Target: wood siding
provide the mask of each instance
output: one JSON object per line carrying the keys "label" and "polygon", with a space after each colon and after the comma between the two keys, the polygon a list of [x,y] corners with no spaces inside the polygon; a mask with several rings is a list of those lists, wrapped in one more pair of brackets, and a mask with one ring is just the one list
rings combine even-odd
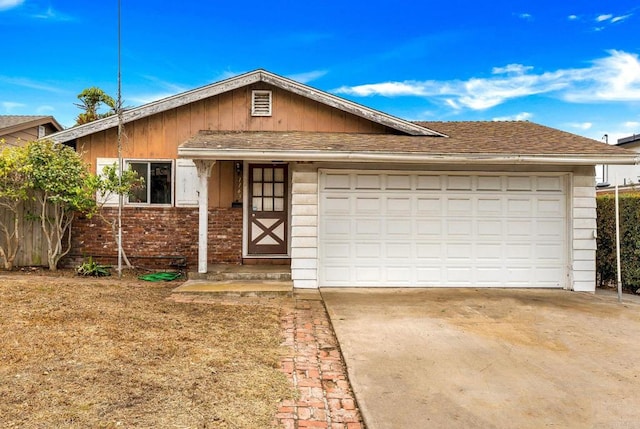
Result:
{"label": "wood siding", "polygon": [[[387,133],[392,131],[384,126],[264,83],[257,83],[125,124],[125,136],[123,140],[123,157],[133,159],[176,159],[179,145],[201,130],[234,131],[303,131],[371,133]],[[116,127],[80,138],[76,147],[95,171],[96,158],[117,158],[117,136]],[[210,184],[209,207],[229,207],[234,198],[234,171],[233,162],[218,162],[214,167]],[[272,90],[272,117],[251,117],[251,90]]]}
{"label": "wood siding", "polygon": [[[24,145],[24,143],[38,139],[38,126],[36,126],[14,131],[7,134],[0,135],[0,140],[4,140],[5,144],[12,146]],[[42,124],[45,128],[45,136],[57,131],[51,124]]]}

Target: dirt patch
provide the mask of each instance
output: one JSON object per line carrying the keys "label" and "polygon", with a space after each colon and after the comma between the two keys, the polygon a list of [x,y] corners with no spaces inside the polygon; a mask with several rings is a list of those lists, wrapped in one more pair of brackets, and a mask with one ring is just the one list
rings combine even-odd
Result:
{"label": "dirt patch", "polygon": [[280,311],[277,305],[242,303],[227,305],[220,303],[178,303],[167,299],[177,283],[151,283],[139,281],[131,274],[120,280],[113,278],[79,278],[69,271],[53,275],[21,274],[0,274],[0,411],[4,427],[33,428],[37,427],[100,428],[125,427],[238,428],[271,427],[280,400],[293,397],[291,386],[278,368],[281,355]]}

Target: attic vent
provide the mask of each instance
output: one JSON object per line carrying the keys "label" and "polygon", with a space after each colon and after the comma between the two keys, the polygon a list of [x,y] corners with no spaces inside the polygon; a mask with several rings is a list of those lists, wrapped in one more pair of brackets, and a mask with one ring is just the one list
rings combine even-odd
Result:
{"label": "attic vent", "polygon": [[252,116],[271,116],[272,104],[272,92],[264,90],[253,90],[252,93],[252,110],[251,112]]}

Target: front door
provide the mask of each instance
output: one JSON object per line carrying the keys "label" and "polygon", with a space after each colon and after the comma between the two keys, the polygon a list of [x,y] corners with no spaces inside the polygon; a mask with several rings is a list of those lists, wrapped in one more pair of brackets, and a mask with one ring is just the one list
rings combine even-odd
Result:
{"label": "front door", "polygon": [[249,194],[248,251],[249,255],[287,255],[288,215],[287,186],[288,176],[287,165],[279,164],[249,164]]}

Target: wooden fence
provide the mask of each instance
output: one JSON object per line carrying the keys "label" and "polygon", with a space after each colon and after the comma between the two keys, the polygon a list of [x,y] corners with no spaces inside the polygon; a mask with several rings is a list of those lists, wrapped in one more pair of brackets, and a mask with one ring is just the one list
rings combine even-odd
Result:
{"label": "wooden fence", "polygon": [[[46,239],[41,229],[41,225],[37,217],[39,214],[39,209],[36,202],[30,202],[23,205],[19,214],[22,221],[22,227],[20,233],[20,246],[14,262],[14,266],[48,266],[47,259],[47,246]],[[12,230],[13,222],[12,213],[6,209],[0,208],[0,218],[2,222],[9,225]],[[4,234],[0,234],[0,242],[4,247],[5,241]],[[0,264],[0,270],[4,266]]]}

